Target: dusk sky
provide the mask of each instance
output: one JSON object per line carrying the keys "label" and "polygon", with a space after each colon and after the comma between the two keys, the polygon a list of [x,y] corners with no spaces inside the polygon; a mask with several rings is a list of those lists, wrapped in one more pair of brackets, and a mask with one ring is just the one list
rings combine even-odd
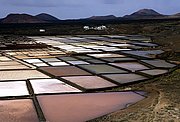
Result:
{"label": "dusk sky", "polygon": [[7,14],[12,13],[28,13],[26,14],[36,15],[40,13],[47,13],[52,15],[60,19],[69,19],[84,18],[96,15],[96,16],[103,15],[108,15],[112,14],[119,17],[128,14],[130,14],[140,9],[149,8],[149,9],[153,9],[160,13],[169,15],[170,14],[180,13],[180,0],[0,0],[0,18],[4,18]]}

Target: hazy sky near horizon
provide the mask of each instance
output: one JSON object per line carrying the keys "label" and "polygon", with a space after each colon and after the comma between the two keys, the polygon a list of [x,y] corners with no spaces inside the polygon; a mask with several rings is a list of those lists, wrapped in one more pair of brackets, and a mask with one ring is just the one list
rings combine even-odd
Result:
{"label": "hazy sky near horizon", "polygon": [[125,15],[130,14],[140,9],[149,8],[149,9],[153,9],[160,13],[165,14],[172,14],[179,13],[180,11],[180,0],[0,0],[0,18],[4,18],[7,14],[12,13],[25,13],[33,15],[36,15],[40,13],[47,13],[52,15],[60,19],[67,19],[84,18],[96,15],[96,16],[105,15],[114,15],[119,17]]}

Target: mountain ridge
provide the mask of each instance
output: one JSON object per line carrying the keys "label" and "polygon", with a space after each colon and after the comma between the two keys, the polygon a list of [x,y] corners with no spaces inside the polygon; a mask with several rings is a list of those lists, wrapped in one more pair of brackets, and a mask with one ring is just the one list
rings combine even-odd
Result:
{"label": "mountain ridge", "polygon": [[5,18],[1,19],[1,22],[4,23],[46,23],[48,22],[39,19],[34,16],[27,14],[8,14]]}
{"label": "mountain ridge", "polygon": [[113,15],[108,15],[104,16],[92,16],[86,19],[95,20],[108,20],[117,19],[117,17]]}
{"label": "mountain ridge", "polygon": [[[115,20],[135,20],[152,19],[180,19],[180,13],[178,13],[171,15],[164,15],[159,13],[152,9],[141,9],[129,15],[126,15],[122,17],[117,17],[113,15],[97,16],[92,16],[88,18],[78,19],[72,19],[72,21],[79,21],[83,20],[90,21],[98,21]],[[67,20],[61,20],[49,14],[45,13],[42,13],[34,16],[27,14],[10,14],[8,15],[4,18],[0,19],[0,23],[51,23],[63,21],[69,21]]]}
{"label": "mountain ridge", "polygon": [[159,13],[152,9],[143,9],[139,10],[129,15],[126,15],[122,17],[124,18],[128,19],[126,18],[131,19],[149,19],[150,17],[150,19],[154,18],[152,19],[157,18],[164,17],[165,15]]}
{"label": "mountain ridge", "polygon": [[35,16],[36,17],[41,20],[48,21],[57,21],[61,20],[49,14],[45,13],[42,13]]}

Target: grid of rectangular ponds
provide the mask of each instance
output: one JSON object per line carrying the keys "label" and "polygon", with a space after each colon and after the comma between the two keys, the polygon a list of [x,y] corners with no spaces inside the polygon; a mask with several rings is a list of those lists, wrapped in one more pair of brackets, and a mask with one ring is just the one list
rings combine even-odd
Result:
{"label": "grid of rectangular ponds", "polygon": [[127,104],[131,103],[132,104],[146,97],[145,92],[137,91],[102,92],[102,91],[138,82],[142,82],[155,77],[168,73],[176,68],[177,66],[167,61],[156,58],[156,55],[165,52],[161,50],[151,50],[143,51],[140,49],[155,47],[159,46],[149,41],[151,39],[141,36],[135,36],[129,35],[125,36],[113,35],[96,36],[92,35],[79,35],[75,36],[51,36],[27,37],[35,41],[32,43],[46,44],[48,48],[34,49],[1,50],[0,59],[0,106],[1,104],[0,120],[9,121],[20,121],[24,122],[49,121],[57,122],[62,121],[87,121],[112,112],[125,108]]}

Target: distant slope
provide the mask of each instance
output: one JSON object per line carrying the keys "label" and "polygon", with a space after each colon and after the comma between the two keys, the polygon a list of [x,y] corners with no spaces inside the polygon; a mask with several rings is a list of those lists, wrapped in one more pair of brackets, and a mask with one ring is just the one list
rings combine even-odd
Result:
{"label": "distant slope", "polygon": [[32,16],[33,15],[23,14],[8,14],[10,15],[6,15],[8,16],[4,18],[1,20],[1,23],[47,23],[47,21],[41,20],[36,17]]}
{"label": "distant slope", "polygon": [[0,23],[2,23],[3,19],[0,18]]}
{"label": "distant slope", "polygon": [[170,15],[169,14],[169,18],[180,18],[180,13],[176,13],[178,14]]}
{"label": "distant slope", "polygon": [[39,18],[38,19],[51,22],[52,20],[52,22],[55,21],[59,21],[59,19],[51,15],[44,13],[42,13],[35,16],[35,17]]}
{"label": "distant slope", "polygon": [[166,15],[163,15],[151,9],[142,9],[138,11],[133,13],[130,15],[126,15],[122,18],[131,19],[150,19],[161,18],[165,16]]}
{"label": "distant slope", "polygon": [[180,13],[176,13],[178,14],[174,14],[174,16],[180,16]]}
{"label": "distant slope", "polygon": [[180,13],[179,13],[172,15],[164,15],[159,13],[154,10],[150,9],[142,9],[129,15],[125,15],[124,17],[117,17],[113,15],[101,16],[93,16],[88,18],[80,19],[64,20],[60,20],[57,18],[51,15],[44,13],[39,14],[35,16],[30,15],[26,14],[10,14],[6,17],[2,19],[0,19],[0,23],[57,23],[70,22],[68,23],[82,22],[84,23],[98,21],[96,22],[103,21],[113,21],[114,23],[114,19],[116,21],[136,20],[153,19],[180,19]]}
{"label": "distant slope", "polygon": [[86,19],[93,20],[110,20],[117,19],[117,17],[113,15],[109,15],[105,16],[93,16],[89,18]]}

